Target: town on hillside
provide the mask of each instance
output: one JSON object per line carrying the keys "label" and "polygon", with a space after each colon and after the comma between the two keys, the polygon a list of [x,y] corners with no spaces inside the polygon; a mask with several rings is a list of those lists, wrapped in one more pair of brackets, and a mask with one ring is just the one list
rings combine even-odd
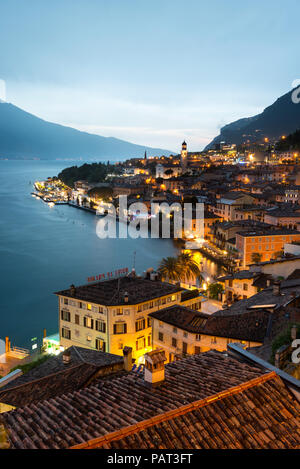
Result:
{"label": "town on hillside", "polygon": [[[283,135],[280,142],[270,142],[266,136],[261,144],[238,146],[224,142],[207,151],[190,153],[184,140],[179,154],[168,157],[141,157],[114,164],[95,163],[67,168],[55,177],[35,182],[32,195],[51,205],[67,204],[102,218],[112,205],[118,214],[119,195],[126,195],[129,203],[144,202],[150,220],[152,203],[204,204],[202,232],[197,231],[196,209],[189,230],[184,229],[181,238],[176,240],[180,247],[179,256],[162,258],[158,267],[139,272],[125,268],[88,278],[85,285],[74,285],[73,278],[57,292],[59,332],[49,337],[44,331],[43,347],[33,356],[12,346],[8,337],[5,344],[5,353],[13,366],[0,366],[3,376],[0,380],[0,446],[15,448],[103,448],[108,449],[181,448],[297,448],[300,443],[299,425],[300,365],[300,172],[299,147],[286,149]],[[202,265],[204,257],[221,266],[222,274],[209,276]],[[129,224],[139,214],[128,211],[126,220]],[[42,413],[47,416],[41,426],[40,417]]]}

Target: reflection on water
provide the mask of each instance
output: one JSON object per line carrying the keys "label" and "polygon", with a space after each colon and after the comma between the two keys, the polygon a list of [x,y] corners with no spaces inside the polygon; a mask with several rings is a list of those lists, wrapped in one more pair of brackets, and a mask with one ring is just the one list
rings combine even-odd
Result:
{"label": "reflection on water", "polygon": [[199,252],[198,251],[194,252],[192,250],[193,254],[193,257],[200,267],[200,269],[203,274],[204,279],[210,281],[210,282],[220,276],[224,274],[224,270],[222,266],[209,259],[205,257]]}

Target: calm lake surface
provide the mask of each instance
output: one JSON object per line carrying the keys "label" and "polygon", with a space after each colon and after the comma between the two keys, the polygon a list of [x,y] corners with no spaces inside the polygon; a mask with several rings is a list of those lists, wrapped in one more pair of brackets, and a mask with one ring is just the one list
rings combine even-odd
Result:
{"label": "calm lake surface", "polygon": [[[65,205],[50,208],[47,204],[31,196],[32,183],[36,180],[56,175],[64,168],[76,164],[80,165],[84,162],[56,161],[0,161],[0,205],[1,209],[0,226],[0,339],[9,336],[13,345],[29,348],[32,337],[38,337],[38,345],[42,343],[43,328],[47,329],[47,336],[58,331],[58,315],[57,298],[52,292],[67,288],[73,283],[77,285],[87,283],[87,277],[126,267],[132,269],[134,262],[134,251],[136,251],[135,266],[138,274],[150,267],[156,268],[163,257],[177,255],[178,249],[171,239],[99,239],[96,235],[96,224],[99,218],[90,213]],[[203,269],[210,275],[215,273],[217,265],[203,258]]]}
{"label": "calm lake surface", "polygon": [[96,224],[99,218],[90,213],[67,206],[56,206],[52,208],[40,200],[33,198],[31,194],[33,181],[56,175],[62,169],[73,164],[84,164],[59,161],[0,161],[0,278],[1,282],[0,309],[0,339],[9,336],[13,345],[29,347],[32,338],[37,336],[41,345],[43,328],[47,328],[47,336],[58,331],[58,317],[57,298],[52,292],[69,287],[72,283],[79,285],[87,282],[87,277],[125,267],[132,268],[134,261],[134,251],[136,251],[135,270],[140,273],[150,267],[156,268],[162,257],[177,254],[177,249],[171,240],[149,239],[110,239],[100,240],[96,235]]}

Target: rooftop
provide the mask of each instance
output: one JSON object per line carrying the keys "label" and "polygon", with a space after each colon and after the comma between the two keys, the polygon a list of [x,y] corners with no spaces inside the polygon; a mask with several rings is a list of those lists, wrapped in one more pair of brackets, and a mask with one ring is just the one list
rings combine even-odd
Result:
{"label": "rooftop", "polygon": [[263,343],[267,330],[270,318],[270,313],[264,309],[239,314],[235,314],[223,316],[212,314],[211,315],[199,312],[186,307],[176,305],[151,313],[149,316],[183,330],[191,333],[207,335],[217,337],[222,337],[239,340]]}
{"label": "rooftop", "polygon": [[52,398],[59,394],[75,391],[86,385],[90,380],[101,368],[110,367],[114,365],[123,365],[123,356],[73,346],[68,349],[70,353],[70,363],[66,365],[63,361],[63,353],[49,358],[45,362],[0,388],[0,402],[15,406],[26,405],[46,399]]}
{"label": "rooftop", "polygon": [[300,443],[299,420],[300,405],[292,396],[286,388],[281,380],[275,373],[271,371],[267,376],[256,379],[236,388],[231,388],[226,392],[214,395],[209,399],[203,399],[179,408],[175,411],[168,412],[153,419],[144,420],[140,425],[133,425],[114,433],[78,446],[82,448],[123,449],[167,449],[172,450],[187,449],[270,449],[299,448]]}
{"label": "rooftop", "polygon": [[[81,390],[62,395],[1,414],[12,448],[68,448],[103,436],[161,415],[172,410],[176,411],[181,407],[209,397],[256,378],[265,376],[266,371],[220,352],[210,351],[205,353],[170,363],[165,366],[165,380],[159,387],[150,387],[145,383],[143,375],[134,371],[115,375],[93,381],[92,385]],[[250,412],[246,412],[242,417],[238,416],[237,423],[242,418],[249,418]],[[220,405],[224,413],[231,412],[228,407]],[[209,419],[204,415],[203,425],[209,425]],[[192,440],[192,433],[189,433]]]}
{"label": "rooftop", "polygon": [[[110,280],[78,286],[73,293],[71,288],[56,292],[55,294],[67,297],[107,306],[114,305],[137,304],[160,297],[179,292],[184,290],[183,288],[159,281],[154,281],[137,277],[130,277],[128,276]],[[124,298],[126,292],[128,296],[128,302],[125,303]]]}

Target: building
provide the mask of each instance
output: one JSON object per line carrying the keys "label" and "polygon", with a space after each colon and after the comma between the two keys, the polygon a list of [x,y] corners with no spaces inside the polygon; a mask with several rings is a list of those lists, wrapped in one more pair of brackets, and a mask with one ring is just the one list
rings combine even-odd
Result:
{"label": "building", "polygon": [[97,378],[118,372],[124,369],[124,359],[118,355],[115,355],[79,347],[72,346],[58,355],[49,357],[45,362],[33,368],[25,374],[11,380],[11,373],[5,377],[7,382],[2,380],[0,388],[0,413],[9,411],[13,409],[56,397],[58,395],[76,391],[85,387]]}
{"label": "building", "polygon": [[222,218],[226,221],[235,220],[235,211],[241,208],[246,205],[250,205],[255,202],[255,198],[248,194],[241,192],[237,191],[233,191],[225,194],[217,201],[216,205],[213,209],[214,213],[218,216]]}
{"label": "building", "polygon": [[[190,309],[179,305],[176,305],[151,313],[152,323],[153,345],[154,349],[160,348],[164,350],[168,361],[171,362],[183,356],[203,353],[212,349],[220,351],[226,350],[229,343],[234,342],[239,342],[248,347],[256,347],[263,344],[267,329],[269,313],[261,311],[253,312],[237,316],[235,315],[230,315],[223,317],[211,315]],[[259,327],[256,325],[259,321]]]}
{"label": "building", "polygon": [[152,280],[129,276],[85,285],[77,287],[72,286],[68,289],[57,292],[59,303],[59,319],[60,345],[67,348],[73,345],[111,353],[121,355],[124,347],[129,346],[133,348],[133,356],[136,360],[142,359],[145,353],[152,350],[151,323],[148,317],[149,313],[163,307],[181,302],[181,293],[184,289],[178,286],[158,281],[154,274],[155,280]]}
{"label": "building", "polygon": [[231,343],[226,353],[211,351],[166,364],[163,351],[157,350],[147,354],[144,372],[125,371],[94,380],[91,385],[77,391],[63,394],[1,414],[2,447],[14,449],[137,449],[168,450],[187,449],[295,449],[300,446],[299,423],[299,397],[300,385],[299,381]]}
{"label": "building", "polygon": [[236,233],[236,248],[242,261],[242,265],[243,267],[256,262],[254,254],[258,255],[257,258],[262,262],[271,260],[276,255],[283,251],[284,245],[291,242],[300,241],[300,231],[284,229],[280,230],[270,229],[255,229]]}
{"label": "building", "polygon": [[264,222],[273,225],[283,227],[290,229],[297,229],[297,226],[300,222],[300,211],[293,211],[287,208],[277,209],[279,208],[269,209],[269,210],[265,212],[264,217]]}
{"label": "building", "polygon": [[188,156],[187,145],[185,141],[182,143],[182,147],[181,154],[180,163],[182,170],[183,174],[186,171],[188,163]]}
{"label": "building", "polygon": [[242,299],[246,299],[256,294],[262,289],[271,285],[273,278],[271,274],[265,274],[261,272],[256,272],[248,270],[241,270],[234,273],[229,274],[218,278],[217,281],[223,285],[224,291],[222,301],[227,304],[231,304]]}

